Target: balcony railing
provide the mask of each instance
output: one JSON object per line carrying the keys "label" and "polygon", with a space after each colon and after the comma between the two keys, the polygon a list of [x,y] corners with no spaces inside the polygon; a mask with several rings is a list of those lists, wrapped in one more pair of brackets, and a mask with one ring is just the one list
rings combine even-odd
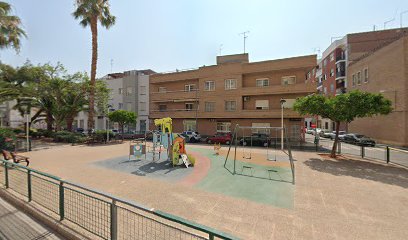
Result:
{"label": "balcony railing", "polygon": [[343,61],[345,61],[346,60],[345,55],[346,54],[342,54],[336,57],[336,62]]}
{"label": "balcony railing", "polygon": [[171,102],[184,101],[188,101],[188,100],[192,101],[196,101],[196,100],[198,96],[199,89],[195,89],[190,91],[182,90],[171,91],[159,92],[153,92],[150,94],[150,98],[152,102],[165,102],[169,101]]}
{"label": "balcony railing", "polygon": [[336,79],[339,78],[344,78],[346,75],[344,70],[342,71],[337,71],[336,74]]}

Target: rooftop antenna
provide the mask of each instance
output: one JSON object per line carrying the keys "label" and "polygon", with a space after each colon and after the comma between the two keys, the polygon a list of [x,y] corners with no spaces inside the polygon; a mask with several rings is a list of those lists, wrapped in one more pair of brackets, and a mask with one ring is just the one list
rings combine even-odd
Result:
{"label": "rooftop antenna", "polygon": [[248,36],[246,35],[250,32],[248,31],[246,31],[241,33],[238,35],[243,35],[244,45],[244,54],[246,51],[246,39]]}
{"label": "rooftop antenna", "polygon": [[220,44],[219,49],[219,56],[223,55],[222,54],[223,44]]}
{"label": "rooftop antenna", "polygon": [[373,25],[373,31],[376,31],[376,25]]}
{"label": "rooftop antenna", "polygon": [[402,11],[400,14],[400,27],[403,28],[403,14],[404,14],[408,13],[408,10],[404,10],[406,11]]}
{"label": "rooftop antenna", "polygon": [[314,51],[312,52],[317,53],[317,57],[320,57],[320,53],[321,53],[320,47],[317,47],[312,50]]}
{"label": "rooftop antenna", "polygon": [[110,60],[111,70],[111,74],[113,71],[113,59]]}

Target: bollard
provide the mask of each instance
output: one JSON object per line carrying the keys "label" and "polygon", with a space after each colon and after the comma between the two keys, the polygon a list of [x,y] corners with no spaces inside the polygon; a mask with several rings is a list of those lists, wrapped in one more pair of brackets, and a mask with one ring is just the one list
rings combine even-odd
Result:
{"label": "bollard", "polygon": [[28,202],[31,202],[32,198],[32,193],[31,178],[31,170],[27,170],[27,184],[28,198]]}
{"label": "bollard", "polygon": [[64,182],[60,181],[59,188],[59,209],[60,221],[62,221],[63,220],[65,216],[64,207],[64,188],[63,183]]}
{"label": "bollard", "polygon": [[365,156],[365,149],[363,144],[361,147],[361,157],[364,158]]}
{"label": "bollard", "polygon": [[386,163],[388,164],[390,161],[390,150],[388,145],[386,148]]}
{"label": "bollard", "polygon": [[116,200],[113,199],[111,205],[110,211],[111,223],[110,228],[111,238],[109,239],[113,240],[116,240],[117,238],[117,213]]}
{"label": "bollard", "polygon": [[9,184],[8,171],[8,165],[6,162],[4,166],[5,166],[5,187],[8,188],[9,188]]}

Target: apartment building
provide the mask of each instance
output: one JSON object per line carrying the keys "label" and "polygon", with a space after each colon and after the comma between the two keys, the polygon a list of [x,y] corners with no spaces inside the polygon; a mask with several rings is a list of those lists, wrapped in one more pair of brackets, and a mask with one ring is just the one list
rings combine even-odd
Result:
{"label": "apartment building", "polygon": [[[316,92],[314,83],[306,84],[305,78],[307,71],[316,65],[316,55],[304,56],[284,59],[256,62],[249,62],[248,54],[238,54],[234,55],[218,56],[216,65],[199,67],[193,70],[153,74],[150,78],[150,119],[169,117],[173,118],[173,127],[175,132],[181,132],[187,130],[197,130],[203,135],[212,135],[218,132],[230,132],[236,124],[243,126],[266,126],[277,127],[281,126],[281,99],[293,99]],[[284,109],[284,125],[288,128],[292,138],[300,139],[303,125],[303,118],[296,112],[290,109]]]}
{"label": "apartment building", "polygon": [[393,42],[382,46],[382,47],[366,54],[350,64],[348,70],[347,78],[351,80],[348,89],[351,90],[357,89],[368,92],[377,93],[381,93],[393,102],[393,110],[391,114],[384,116],[376,116],[368,118],[357,119],[349,124],[349,131],[363,134],[371,137],[382,143],[408,147],[408,36],[404,36]]}
{"label": "apartment building", "polygon": [[[155,72],[149,69],[145,70],[134,70],[117,73],[110,73],[97,81],[104,81],[110,91],[110,95],[108,103],[111,111],[118,110],[125,110],[137,113],[137,120],[135,126],[129,126],[124,130],[143,132],[148,130],[149,122],[149,76]],[[87,130],[87,112],[82,112],[77,116],[76,127],[78,127]],[[106,116],[100,115],[95,117],[95,129],[106,129],[106,125],[107,121]],[[112,122],[109,128],[118,129],[118,125]]]}
{"label": "apartment building", "polygon": [[[321,59],[318,60],[318,65],[313,69],[308,72],[307,79],[309,81],[315,81],[317,85],[317,91],[321,94],[328,96],[334,96],[340,94],[345,93],[350,86],[350,80],[348,77],[348,66],[362,57],[380,47],[396,40],[408,32],[408,28],[399,28],[397,29],[393,29],[377,31],[365,32],[348,34],[342,38],[332,42],[330,46],[323,52]],[[328,119],[318,119],[318,127],[329,130],[335,130],[335,123]],[[343,123],[340,130],[347,130],[347,126]]]}

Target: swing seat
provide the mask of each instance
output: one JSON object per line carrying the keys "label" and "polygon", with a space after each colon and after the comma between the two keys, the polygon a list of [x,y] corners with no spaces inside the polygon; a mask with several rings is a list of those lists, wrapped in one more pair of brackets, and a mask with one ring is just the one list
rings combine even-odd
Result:
{"label": "swing seat", "polygon": [[253,168],[250,166],[244,166],[246,165],[242,166],[242,169],[241,174],[244,174],[244,170],[246,169],[250,170],[251,176],[253,176]]}

